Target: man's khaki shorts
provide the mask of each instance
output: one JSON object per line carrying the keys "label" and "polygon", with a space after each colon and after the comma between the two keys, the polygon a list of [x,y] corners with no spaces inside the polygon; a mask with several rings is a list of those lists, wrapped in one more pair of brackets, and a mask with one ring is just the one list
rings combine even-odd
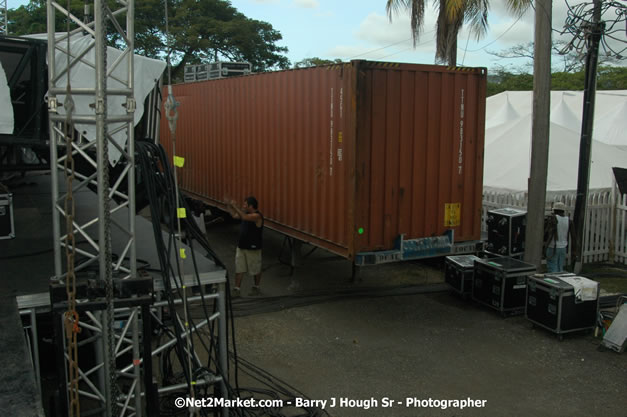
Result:
{"label": "man's khaki shorts", "polygon": [[236,273],[247,273],[254,276],[260,273],[262,268],[262,263],[261,250],[259,249],[252,250],[248,249],[243,249],[237,248],[235,258],[235,267]]}

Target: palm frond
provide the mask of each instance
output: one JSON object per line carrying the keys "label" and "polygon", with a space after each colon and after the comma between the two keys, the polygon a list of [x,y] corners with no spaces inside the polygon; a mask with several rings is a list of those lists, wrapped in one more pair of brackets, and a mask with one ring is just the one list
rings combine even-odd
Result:
{"label": "palm frond", "polygon": [[531,5],[532,4],[532,0],[507,0],[507,6],[510,12],[514,13],[516,17],[517,17],[525,13]]}
{"label": "palm frond", "polygon": [[468,3],[472,3],[474,0],[446,0],[445,9],[446,9],[448,20],[452,21],[456,20],[459,15],[464,15],[468,7]]}
{"label": "palm frond", "polygon": [[467,2],[468,6],[465,12],[465,21],[468,23],[471,33],[474,34],[477,40],[484,36],[487,31],[488,26],[488,22],[489,0],[471,0]]}
{"label": "palm frond", "polygon": [[386,9],[390,22],[394,16],[398,15],[401,11],[401,9],[409,9],[411,6],[411,0],[386,0]]}

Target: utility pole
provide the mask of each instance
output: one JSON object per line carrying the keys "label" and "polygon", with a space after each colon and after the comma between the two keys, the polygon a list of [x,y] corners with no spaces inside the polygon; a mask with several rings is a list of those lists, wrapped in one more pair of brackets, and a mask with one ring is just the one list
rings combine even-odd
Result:
{"label": "utility pole", "polygon": [[574,222],[576,239],[574,243],[573,258],[573,271],[578,274],[582,268],[585,219],[588,193],[593,125],[596,89],[596,81],[599,46],[603,29],[601,21],[601,6],[602,0],[594,0],[593,21],[586,29],[586,38],[587,50],[585,66],[585,76],[584,97],[580,145],[577,190],[577,195],[574,216]]}
{"label": "utility pole", "polygon": [[541,264],[542,254],[544,214],[546,195],[549,147],[551,72],[551,40],[552,0],[536,0],[535,17],[534,56],[534,73],[531,163],[528,190],[528,207],[525,246],[525,261],[535,265],[537,270]]}

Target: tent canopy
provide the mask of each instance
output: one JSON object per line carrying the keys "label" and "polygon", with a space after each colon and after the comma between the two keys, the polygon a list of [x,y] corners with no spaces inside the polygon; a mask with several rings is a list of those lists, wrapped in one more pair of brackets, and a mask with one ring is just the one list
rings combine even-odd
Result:
{"label": "tent canopy", "polygon": [[[484,187],[488,188],[521,191],[527,190],[531,155],[532,92],[524,92],[505,92],[488,98],[486,112],[486,129],[484,171]],[[551,106],[549,152],[549,165],[547,181],[547,191],[575,190],[577,186],[581,117],[583,105],[583,92],[563,91],[552,91],[551,96]],[[589,189],[610,188],[613,182],[612,167],[627,167],[627,91],[599,91],[596,96],[595,115]]]}

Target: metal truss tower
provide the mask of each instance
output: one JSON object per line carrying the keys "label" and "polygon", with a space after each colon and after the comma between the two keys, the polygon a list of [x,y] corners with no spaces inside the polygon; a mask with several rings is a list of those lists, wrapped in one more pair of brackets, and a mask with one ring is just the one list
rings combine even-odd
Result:
{"label": "metal truss tower", "polygon": [[[55,274],[54,279],[67,284],[69,300],[74,293],[76,273],[94,264],[98,264],[100,281],[106,290],[106,309],[91,316],[92,330],[102,343],[96,343],[97,367],[88,371],[79,370],[77,363],[76,338],[70,338],[72,323],[76,329],[85,324],[76,313],[75,302],[69,302],[65,322],[66,344],[74,348],[66,353],[70,415],[79,415],[80,395],[100,402],[103,416],[124,415],[127,409],[141,417],[141,387],[138,363],[132,372],[121,375],[116,374],[115,362],[123,343],[129,341],[136,359],[139,346],[138,320],[140,310],[137,306],[130,312],[127,324],[120,336],[113,333],[113,276],[122,279],[136,277],[135,218],[135,171],[133,125],[135,107],[133,70],[134,30],[134,0],[117,1],[115,11],[103,0],[93,0],[94,20],[86,23],[67,9],[69,2],[65,5],[47,0],[49,81],[48,102],[49,108]],[[75,211],[74,193],[88,186],[97,188],[98,200],[97,217],[78,223]],[[95,69],[95,81],[87,86],[72,86],[78,64],[85,64]],[[115,147],[121,155],[117,163],[124,168],[122,174],[113,185],[109,180],[109,147]],[[123,251],[115,261],[111,258],[111,232],[114,227],[127,238]],[[107,37],[115,35],[123,52],[114,60],[107,62]],[[82,158],[93,168],[93,174],[87,175],[74,171],[75,158]],[[132,379],[128,393],[118,392],[117,377],[126,377]],[[95,126],[95,140],[84,137],[77,125]],[[67,30],[63,35],[55,34],[56,18],[61,15]],[[89,97],[90,103],[87,109],[75,106],[75,99]],[[125,107],[122,115],[112,116],[111,107],[116,105]],[[96,40],[85,47],[77,38],[85,39],[84,33]],[[113,140],[114,134],[127,136],[125,144],[120,145]],[[107,88],[110,79],[114,79],[123,87]],[[74,260],[76,254],[86,261],[76,265]],[[90,382],[89,373],[97,374],[96,383]],[[88,243],[79,245],[75,236]],[[135,403],[128,403],[132,396]],[[66,254],[64,263],[62,251]]]}
{"label": "metal truss tower", "polygon": [[7,35],[9,34],[8,27],[8,17],[7,0],[0,0],[0,35]]}

